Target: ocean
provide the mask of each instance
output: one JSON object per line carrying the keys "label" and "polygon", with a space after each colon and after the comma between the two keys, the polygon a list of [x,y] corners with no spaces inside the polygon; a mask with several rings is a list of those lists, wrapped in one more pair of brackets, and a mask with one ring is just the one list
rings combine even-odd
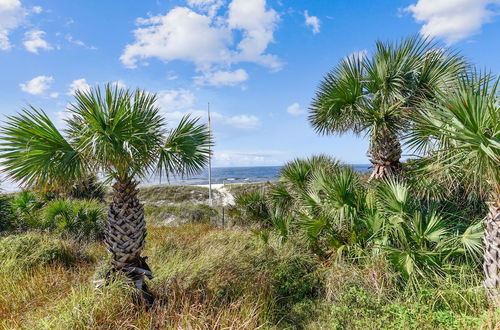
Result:
{"label": "ocean", "polygon": [[[235,183],[258,182],[273,181],[277,181],[282,166],[255,166],[253,167],[216,167],[212,168],[212,184]],[[208,171],[204,170],[200,174],[184,178],[178,177],[172,177],[167,181],[165,177],[160,181],[159,177],[153,177],[147,181],[143,181],[142,185],[146,186],[151,185],[165,184],[182,185],[199,185],[208,184]],[[369,172],[369,165],[361,164],[352,164],[351,166],[357,171],[361,173],[365,173]]]}
{"label": "ocean", "polygon": [[[282,166],[256,166],[252,167],[216,167],[212,168],[212,184],[235,183],[277,181]],[[150,178],[142,181],[142,186],[147,186],[164,184],[177,185],[201,185],[208,184],[208,172],[206,169],[199,174],[187,177],[170,177],[168,181],[165,177],[160,178],[156,176]],[[13,192],[21,190],[16,184],[6,180],[2,180],[0,187],[0,192]],[[357,171],[361,173],[365,173],[369,172],[369,165],[361,164],[352,164],[351,166]]]}

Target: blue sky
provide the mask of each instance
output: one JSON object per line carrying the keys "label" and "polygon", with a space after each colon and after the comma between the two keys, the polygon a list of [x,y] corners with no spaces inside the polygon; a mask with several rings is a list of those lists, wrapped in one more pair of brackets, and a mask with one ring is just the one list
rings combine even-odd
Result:
{"label": "blue sky", "polygon": [[209,101],[213,112],[213,125],[216,142],[214,166],[279,165],[295,157],[327,152],[348,163],[369,163],[366,156],[367,140],[352,136],[317,136],[308,124],[306,110],[323,75],[343,57],[356,52],[370,52],[376,40],[394,40],[416,33],[433,36],[458,49],[472,62],[495,73],[500,73],[500,0],[418,0],[399,1],[389,0],[328,0],[306,1],[268,0],[142,0],[99,1],[35,0],[0,0],[0,112],[4,115],[14,114],[29,103],[44,110],[62,128],[66,105],[72,100],[71,90],[111,82],[133,88],[138,87],[159,93],[159,102],[164,116],[174,124],[182,115],[191,112],[202,117]]}

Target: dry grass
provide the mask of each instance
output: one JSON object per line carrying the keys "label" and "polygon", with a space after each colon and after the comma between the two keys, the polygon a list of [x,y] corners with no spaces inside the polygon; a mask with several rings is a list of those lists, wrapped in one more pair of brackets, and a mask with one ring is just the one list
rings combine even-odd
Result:
{"label": "dry grass", "polygon": [[[496,329],[500,313],[488,311],[482,295],[471,292],[469,297],[457,287],[459,282],[443,283],[443,289],[425,292],[421,297],[404,300],[394,283],[394,277],[383,262],[377,259],[358,265],[345,262],[322,264],[293,241],[281,246],[273,236],[266,244],[250,231],[243,229],[222,230],[208,224],[188,224],[177,227],[148,227],[148,241],[145,253],[156,278],[149,283],[157,299],[157,305],[149,312],[132,304],[132,289],[120,278],[97,290],[91,280],[106,267],[107,257],[102,243],[90,243],[85,247],[62,239],[60,245],[68,249],[69,253],[87,256],[68,263],[57,258],[41,259],[47,261],[36,266],[12,268],[0,259],[0,329],[203,329],[360,328],[448,328],[452,329],[473,328]],[[56,238],[44,233],[47,242],[54,242]],[[19,263],[23,257],[19,252],[16,257]],[[35,246],[25,251],[36,251]]]}
{"label": "dry grass", "polygon": [[[130,287],[120,280],[96,290],[91,280],[106,261],[102,244],[93,244],[85,252],[92,255],[89,262],[64,263],[56,261],[36,267],[26,268],[0,278],[0,328],[61,329],[235,329],[273,328],[269,320],[276,297],[273,290],[273,267],[286,262],[287,254],[262,244],[251,232],[242,230],[223,231],[207,224],[194,224],[171,228],[149,228],[148,247],[144,254],[150,256],[150,264],[156,276],[150,283],[158,303],[152,311],[146,311],[135,307],[132,302]],[[47,242],[56,239],[47,234]],[[66,244],[77,249],[78,245]]]}

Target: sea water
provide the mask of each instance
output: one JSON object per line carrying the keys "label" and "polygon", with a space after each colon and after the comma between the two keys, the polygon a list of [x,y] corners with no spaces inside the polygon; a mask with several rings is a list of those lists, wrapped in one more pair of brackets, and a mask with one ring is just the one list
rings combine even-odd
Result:
{"label": "sea water", "polygon": [[[219,184],[242,183],[249,182],[259,182],[274,181],[278,180],[280,171],[283,166],[256,166],[252,167],[216,167],[212,168],[212,184]],[[169,178],[156,176],[154,175],[142,180],[142,186],[147,186],[164,184],[179,185],[201,185],[208,184],[208,170],[206,169],[197,174],[189,176],[170,176]],[[0,184],[0,192],[14,192],[22,189],[17,184],[8,180],[3,180]],[[369,165],[361,164],[352,164],[351,166],[357,171],[361,173],[365,173],[369,172]]]}
{"label": "sea water", "polygon": [[[259,182],[274,181],[278,180],[282,166],[255,166],[253,167],[216,167],[212,168],[211,178],[213,184],[223,184],[253,182]],[[186,177],[178,177],[162,178],[155,176],[143,181],[143,185],[173,184],[178,185],[199,185],[208,184],[208,171],[206,169],[199,173],[199,174]],[[352,166],[355,170],[361,173],[365,173],[369,172],[369,165],[361,164],[354,164]]]}

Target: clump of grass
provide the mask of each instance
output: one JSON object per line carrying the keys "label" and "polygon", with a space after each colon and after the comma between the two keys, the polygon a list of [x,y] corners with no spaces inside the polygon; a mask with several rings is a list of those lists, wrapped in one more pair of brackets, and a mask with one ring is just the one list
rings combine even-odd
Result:
{"label": "clump of grass", "polygon": [[338,293],[335,303],[323,303],[319,309],[318,317],[305,327],[315,329],[320,328],[343,329],[442,329],[475,329],[495,324],[500,320],[499,315],[486,310],[477,310],[474,315],[468,315],[460,311],[449,308],[438,308],[410,299],[401,299],[389,300],[378,296],[359,286],[350,286]]}
{"label": "clump of grass", "polygon": [[133,289],[123,281],[117,280],[109,283],[101,288],[97,289],[87,283],[76,287],[62,300],[38,318],[35,313],[28,323],[32,323],[31,326],[44,329],[73,329],[106,328],[110,329],[117,328],[133,328],[135,319],[137,315],[137,311],[130,298]]}
{"label": "clump of grass", "polygon": [[80,261],[84,261],[88,259],[88,255],[82,250],[82,246],[70,241],[59,239],[46,234],[30,232],[19,235],[11,235],[0,239],[0,273],[8,273],[15,269],[29,269],[41,265],[55,264],[55,263],[68,266]]}
{"label": "clump of grass", "polygon": [[0,270],[0,329],[27,328],[38,328],[34,326],[30,327],[26,325],[27,316],[34,311],[40,315],[51,313],[50,307],[62,300],[72,291],[72,288],[87,282],[92,270],[91,264],[84,263],[76,264],[69,268],[59,264],[41,265],[33,267],[29,269],[17,268],[11,268],[8,274]]}
{"label": "clump of grass", "polygon": [[[261,305],[260,312],[262,321],[277,322],[286,322],[292,318],[287,313],[294,305],[306,299],[315,299],[323,289],[322,275],[318,270],[319,262],[306,250],[292,244],[282,245],[278,244],[276,239],[272,239],[269,244],[265,244],[249,230],[238,230],[224,231],[208,225],[203,226],[204,231],[199,231],[198,226],[187,225],[176,228],[159,228],[150,237],[150,245],[154,246],[151,263],[157,265],[154,269],[156,279],[153,283],[153,289],[160,297],[170,290],[170,283],[177,283],[184,292],[202,295],[218,308],[251,297]],[[195,240],[185,232],[195,229]]]}

